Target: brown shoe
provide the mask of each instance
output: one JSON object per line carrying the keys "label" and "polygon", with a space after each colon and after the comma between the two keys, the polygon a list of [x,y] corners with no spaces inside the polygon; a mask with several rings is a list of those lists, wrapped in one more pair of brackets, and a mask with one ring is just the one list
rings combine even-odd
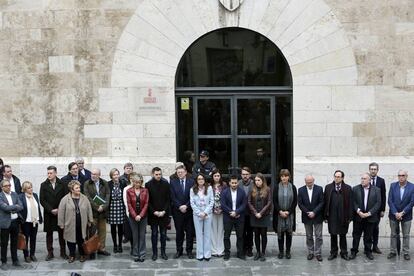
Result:
{"label": "brown shoe", "polygon": [[75,257],[71,256],[70,256],[68,260],[68,263],[73,263],[75,261]]}
{"label": "brown shoe", "polygon": [[85,262],[86,260],[86,256],[85,255],[81,255],[79,261],[81,262]]}

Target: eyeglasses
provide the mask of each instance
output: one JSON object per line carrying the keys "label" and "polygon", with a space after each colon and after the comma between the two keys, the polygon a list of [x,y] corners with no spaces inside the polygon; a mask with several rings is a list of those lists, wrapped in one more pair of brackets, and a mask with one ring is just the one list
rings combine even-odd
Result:
{"label": "eyeglasses", "polygon": [[9,184],[5,184],[7,185],[3,185],[3,187],[11,187],[11,185]]}
{"label": "eyeglasses", "polygon": [[398,175],[398,177],[405,177],[407,175]]}

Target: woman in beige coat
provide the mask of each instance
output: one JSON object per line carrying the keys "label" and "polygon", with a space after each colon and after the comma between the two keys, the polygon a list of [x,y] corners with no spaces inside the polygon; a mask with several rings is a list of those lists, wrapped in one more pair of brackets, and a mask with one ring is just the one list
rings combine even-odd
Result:
{"label": "woman in beige coat", "polygon": [[70,263],[74,262],[75,258],[76,245],[78,245],[78,249],[80,256],[80,262],[84,262],[86,260],[82,245],[86,236],[87,226],[90,226],[93,221],[92,209],[89,201],[87,197],[81,193],[81,186],[80,182],[74,180],[69,183],[69,185],[71,192],[61,199],[58,209],[58,226],[63,229],[63,235],[67,243],[70,253],[68,262]]}

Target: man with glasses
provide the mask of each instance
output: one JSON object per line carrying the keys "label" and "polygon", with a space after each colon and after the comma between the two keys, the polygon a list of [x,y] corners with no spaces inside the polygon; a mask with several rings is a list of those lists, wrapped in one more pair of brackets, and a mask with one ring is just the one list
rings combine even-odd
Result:
{"label": "man with glasses", "polygon": [[391,232],[391,241],[390,252],[387,259],[392,259],[396,257],[397,253],[397,241],[400,224],[401,224],[403,239],[403,255],[405,260],[410,260],[409,250],[411,221],[412,221],[412,210],[414,203],[414,184],[407,181],[408,174],[405,170],[398,170],[398,181],[391,184],[388,198],[389,212],[389,216]]}
{"label": "man with glasses", "polygon": [[378,248],[379,228],[379,224],[382,217],[384,217],[385,212],[386,200],[386,187],[384,179],[378,176],[379,166],[377,163],[373,162],[369,164],[369,172],[371,179],[371,185],[379,188],[380,189],[381,199],[381,203],[380,208],[378,214],[378,219],[374,227],[373,234],[373,240],[372,242],[373,246],[373,250],[372,248],[373,253],[381,254],[382,253],[380,249]]}

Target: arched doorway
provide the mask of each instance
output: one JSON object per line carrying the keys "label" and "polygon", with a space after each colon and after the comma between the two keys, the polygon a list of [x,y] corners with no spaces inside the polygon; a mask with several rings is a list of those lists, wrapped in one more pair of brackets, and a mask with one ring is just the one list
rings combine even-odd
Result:
{"label": "arched doorway", "polygon": [[197,157],[200,150],[209,150],[210,158],[224,174],[239,173],[242,166],[249,166],[254,173],[261,172],[274,180],[279,170],[284,167],[292,170],[293,162],[292,135],[292,78],[289,66],[284,56],[274,43],[259,33],[244,28],[223,28],[211,32],[201,37],[188,48],[181,59],[176,73],[175,88],[176,98],[177,160],[186,160],[192,152]]}

